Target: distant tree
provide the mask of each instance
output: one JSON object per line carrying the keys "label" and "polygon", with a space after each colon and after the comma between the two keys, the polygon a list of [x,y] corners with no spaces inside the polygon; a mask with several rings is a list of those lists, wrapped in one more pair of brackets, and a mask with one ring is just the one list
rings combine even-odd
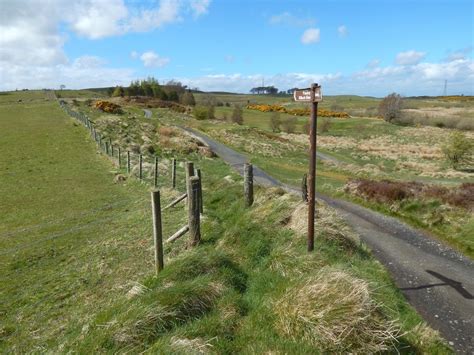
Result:
{"label": "distant tree", "polygon": [[466,137],[465,133],[458,131],[454,131],[450,136],[447,142],[442,146],[442,150],[447,160],[454,169],[458,169],[461,164],[466,163],[472,163],[473,159],[473,155],[474,143]]}
{"label": "distant tree", "polygon": [[215,119],[215,106],[211,105],[209,105],[208,107],[207,105],[208,113],[208,119]]}
{"label": "distant tree", "polygon": [[113,94],[114,90],[114,88],[110,87],[108,88],[107,89],[107,94],[110,98]]}
{"label": "distant tree", "polygon": [[60,85],[60,90],[62,90],[66,88],[67,87],[63,84]]}
{"label": "distant tree", "polygon": [[115,97],[123,97],[125,92],[124,91],[123,87],[121,86],[117,86],[113,92],[112,96]]}
{"label": "distant tree", "polygon": [[399,118],[401,113],[402,103],[402,99],[400,95],[396,93],[392,93],[384,98],[379,104],[378,113],[382,116],[384,120],[388,122],[392,122]]}
{"label": "distant tree", "polygon": [[274,132],[280,132],[280,127],[281,121],[279,112],[272,112],[272,114],[270,118],[270,127],[273,133]]}
{"label": "distant tree", "polygon": [[236,105],[233,110],[231,118],[231,121],[238,124],[238,125],[242,125],[243,123],[243,112],[242,108],[238,105]]}
{"label": "distant tree", "polygon": [[190,90],[188,90],[180,96],[180,103],[184,104],[182,105],[195,106],[196,104],[196,102],[194,96]]}

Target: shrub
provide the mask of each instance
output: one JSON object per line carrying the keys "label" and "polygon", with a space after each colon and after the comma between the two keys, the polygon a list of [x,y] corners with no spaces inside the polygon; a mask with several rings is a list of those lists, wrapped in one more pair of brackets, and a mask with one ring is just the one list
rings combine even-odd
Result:
{"label": "shrub", "polygon": [[458,169],[459,166],[464,163],[470,163],[472,160],[472,151],[474,147],[472,142],[465,136],[465,134],[459,131],[454,131],[450,136],[446,144],[441,148],[447,160],[451,165],[454,169]]}
{"label": "shrub", "polygon": [[231,118],[232,122],[241,125],[243,124],[243,113],[242,108],[238,105],[236,105],[233,110]]}
{"label": "shrub", "polygon": [[[290,109],[280,105],[268,105],[248,104],[246,108],[248,109],[261,111],[262,112],[276,112],[285,113],[296,116],[310,116],[310,108],[300,108]],[[329,117],[348,118],[350,117],[348,113],[344,112],[337,112],[324,109],[318,109],[318,116],[323,117]]]}
{"label": "shrub", "polygon": [[277,112],[273,112],[271,117],[270,120],[270,127],[273,133],[274,132],[279,132],[280,130],[280,123],[281,125],[280,114]]}
{"label": "shrub", "polygon": [[332,123],[329,118],[325,117],[323,117],[320,124],[320,132],[323,133],[328,132],[332,124]]}
{"label": "shrub", "polygon": [[297,118],[295,117],[289,117],[288,119],[282,122],[283,130],[287,133],[294,133],[296,128]]}
{"label": "shrub", "polygon": [[402,106],[402,99],[400,95],[395,93],[392,93],[384,98],[380,103],[378,110],[380,116],[382,116],[385,121],[390,122],[400,117],[401,110]]}
{"label": "shrub", "polygon": [[123,112],[120,106],[111,102],[102,100],[99,100],[94,103],[94,107],[104,112],[116,114],[124,113]]}
{"label": "shrub", "polygon": [[189,91],[187,91],[181,96],[180,101],[183,105],[194,106],[196,105],[195,99],[193,94]]}
{"label": "shrub", "polygon": [[199,105],[194,107],[193,113],[194,117],[198,120],[204,120],[208,119],[208,107]]}

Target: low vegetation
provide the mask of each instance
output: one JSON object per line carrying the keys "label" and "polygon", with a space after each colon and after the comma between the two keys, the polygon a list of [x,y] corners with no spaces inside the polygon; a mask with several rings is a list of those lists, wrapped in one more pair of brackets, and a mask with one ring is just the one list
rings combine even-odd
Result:
{"label": "low vegetation", "polygon": [[[56,102],[42,100],[33,105],[0,107],[0,127],[10,139],[1,143],[10,147],[30,138],[33,142],[0,157],[8,172],[2,171],[2,189],[19,193],[2,194],[10,197],[0,208],[5,222],[1,234],[15,232],[15,237],[1,238],[0,283],[9,286],[1,290],[0,352],[68,352],[91,353],[103,352],[222,353],[306,353],[354,350],[364,353],[376,351],[449,352],[437,333],[431,330],[408,305],[385,271],[361,245],[351,241],[353,233],[331,209],[324,205],[317,206],[322,226],[317,229],[316,253],[307,254],[300,224],[306,214],[304,205],[280,189],[257,189],[254,206],[249,209],[244,206],[240,177],[221,161],[196,154],[173,153],[179,160],[192,159],[203,171],[204,209],[202,244],[190,249],[185,238],[165,247],[165,270],[154,276],[149,187],[128,175],[105,157],[97,154],[86,130],[62,112]],[[94,118],[98,131],[117,142],[140,145],[143,136],[149,137],[151,145],[163,152],[163,136],[170,140],[181,135],[177,130],[162,123],[146,127],[148,120],[129,117],[131,108],[123,107],[125,112],[116,123],[99,124],[112,118],[104,113]],[[184,223],[182,208],[169,209],[163,219],[165,236]],[[170,177],[163,171],[159,181],[163,202],[170,202],[178,193],[166,187]],[[37,197],[25,206],[19,201],[33,190]],[[117,172],[126,176],[122,183],[113,182]],[[29,157],[29,173],[24,172],[23,157]],[[57,181],[69,181],[70,193],[64,193],[64,184]],[[42,177],[30,185],[32,172]],[[297,316],[306,309],[308,321]],[[55,201],[46,209],[42,201],[51,201]],[[181,174],[179,190],[184,188]],[[45,163],[56,168],[44,169]],[[19,191],[19,184],[28,188]]]}

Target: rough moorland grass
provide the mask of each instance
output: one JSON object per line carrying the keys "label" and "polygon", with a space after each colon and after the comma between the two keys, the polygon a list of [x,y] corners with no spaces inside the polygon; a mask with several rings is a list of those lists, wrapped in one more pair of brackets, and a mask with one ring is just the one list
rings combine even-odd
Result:
{"label": "rough moorland grass", "polygon": [[[203,171],[205,216],[202,224],[203,239],[201,245],[193,249],[186,249],[185,238],[175,245],[166,247],[166,269],[157,277],[153,276],[150,217],[147,187],[130,180],[121,186],[112,184],[111,164],[102,156],[97,156],[84,128],[77,127],[54,106],[47,107],[44,112],[37,106],[25,111],[15,108],[15,115],[0,115],[2,125],[9,121],[9,135],[15,135],[21,143],[22,130],[15,131],[13,121],[22,120],[27,139],[37,143],[28,147],[39,155],[46,155],[57,151],[45,134],[62,133],[57,139],[68,143],[70,147],[64,154],[64,161],[57,168],[44,170],[42,180],[26,188],[32,192],[36,187],[58,194],[55,205],[50,205],[57,215],[70,206],[70,212],[86,212],[104,195],[132,203],[119,207],[108,209],[99,224],[93,224],[98,213],[85,230],[67,230],[82,223],[82,218],[72,221],[63,219],[56,228],[66,234],[46,241],[37,239],[34,248],[23,249],[25,254],[10,251],[6,259],[2,258],[0,348],[2,352],[77,352],[81,353],[128,352],[179,353],[202,352],[231,353],[311,353],[324,350],[296,332],[282,336],[274,306],[292,288],[304,287],[315,268],[334,267],[366,281],[369,286],[368,297],[376,304],[381,304],[380,317],[387,322],[396,321],[403,334],[393,343],[378,339],[393,351],[421,352],[448,351],[435,333],[421,344],[419,340],[426,327],[417,314],[409,307],[384,270],[364,249],[330,237],[345,230],[333,231],[340,222],[336,219],[317,230],[316,253],[306,254],[304,238],[286,227],[298,205],[294,198],[278,190],[257,190],[254,208],[246,209],[243,203],[241,179],[219,160],[189,157],[197,162]],[[52,178],[58,173],[68,184],[84,188],[74,201],[62,201],[63,194],[55,185],[70,186]],[[178,207],[164,217],[165,236],[182,224],[183,209]],[[13,191],[27,179],[19,164],[13,171],[20,171],[15,182],[9,180],[9,190]],[[40,228],[23,239],[23,243],[50,235]],[[31,215],[42,217],[43,205],[23,204],[23,208],[32,210]],[[8,150],[11,163],[19,151]],[[89,194],[89,180],[98,186]],[[299,263],[295,264],[292,258],[283,255],[297,255]],[[367,348],[360,344],[361,351],[373,349],[367,341]],[[43,133],[32,138],[32,130]],[[66,164],[74,156],[76,164]],[[45,191],[44,201],[49,201]]]}

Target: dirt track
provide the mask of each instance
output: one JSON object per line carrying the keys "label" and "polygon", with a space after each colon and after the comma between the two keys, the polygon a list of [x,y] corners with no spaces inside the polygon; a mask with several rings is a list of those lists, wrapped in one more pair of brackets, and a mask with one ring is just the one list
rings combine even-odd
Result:
{"label": "dirt track", "polygon": [[[338,211],[355,231],[359,233],[360,237],[372,250],[376,258],[387,267],[398,286],[410,303],[434,329],[439,330],[442,335],[459,354],[474,354],[474,262],[435,240],[425,233],[415,229],[393,218],[388,217],[352,203],[317,194],[317,198],[324,201]],[[207,145],[219,156],[241,174],[243,173],[243,164],[248,161],[246,157],[198,132],[189,128],[181,127]],[[281,186],[290,192],[300,194],[299,190],[285,185],[270,176],[254,165],[254,177],[257,184],[268,186]]]}

